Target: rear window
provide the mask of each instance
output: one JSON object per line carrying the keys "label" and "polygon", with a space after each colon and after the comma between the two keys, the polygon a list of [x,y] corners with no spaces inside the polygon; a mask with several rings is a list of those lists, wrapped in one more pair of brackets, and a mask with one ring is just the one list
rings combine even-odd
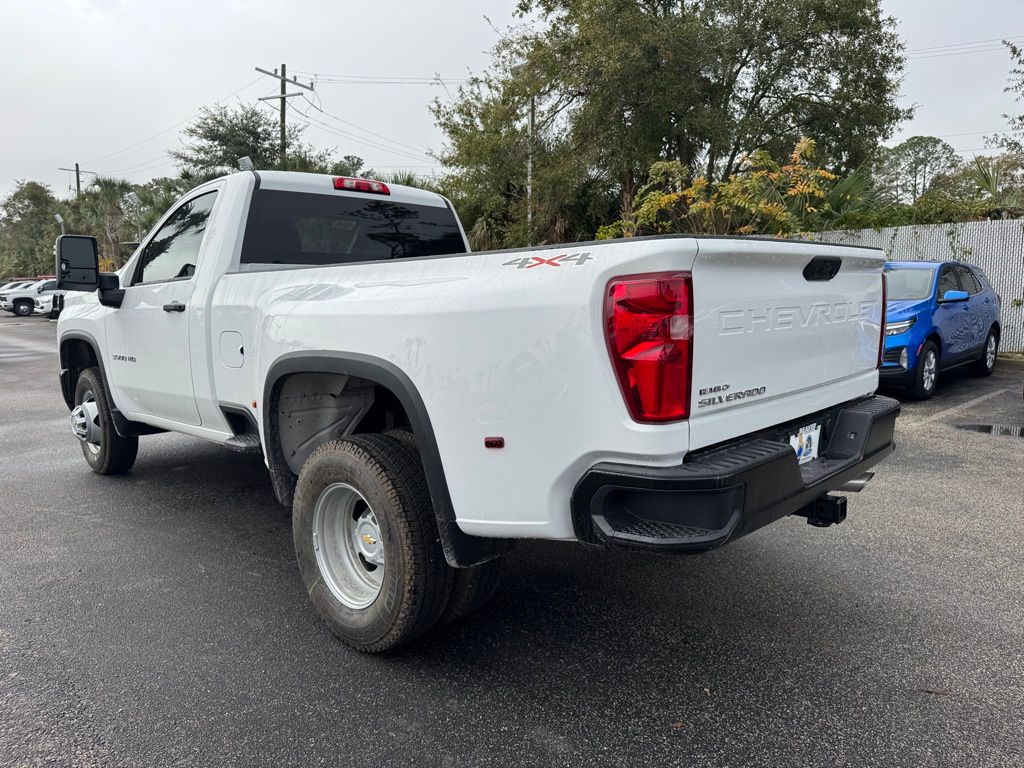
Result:
{"label": "rear window", "polygon": [[466,248],[455,215],[448,206],[429,206],[349,196],[344,194],[327,195],[271,190],[256,190],[253,194],[241,255],[241,264],[328,265],[412,257],[466,253]]}

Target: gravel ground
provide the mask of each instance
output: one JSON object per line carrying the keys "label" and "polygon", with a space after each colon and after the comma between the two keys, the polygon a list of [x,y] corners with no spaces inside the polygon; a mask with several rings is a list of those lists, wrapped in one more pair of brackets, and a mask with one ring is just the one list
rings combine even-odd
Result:
{"label": "gravel ground", "polygon": [[1024,474],[1021,439],[961,431],[960,424],[1024,425],[1024,362],[1004,359],[990,380],[951,373],[930,403],[907,403],[898,427],[898,449],[863,493],[851,497],[848,522],[825,530],[789,518],[716,552],[690,559],[595,551],[568,544],[530,542],[515,551],[507,579],[493,603],[468,621],[434,631],[412,647],[380,657],[359,656],[332,638],[308,604],[293,558],[289,519],[276,503],[261,461],[174,434],[144,438],[134,471],[122,479],[91,474],[70,432],[57,384],[54,322],[0,318],[0,421],[9,436],[0,447],[0,765],[163,766],[181,765],[510,766],[1018,766],[1024,762]]}

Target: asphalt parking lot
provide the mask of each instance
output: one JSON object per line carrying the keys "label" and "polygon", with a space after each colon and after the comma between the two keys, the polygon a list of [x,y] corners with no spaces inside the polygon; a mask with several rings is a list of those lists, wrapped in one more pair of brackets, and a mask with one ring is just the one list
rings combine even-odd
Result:
{"label": "asphalt parking lot", "polygon": [[907,404],[898,425],[898,448],[863,493],[851,496],[848,522],[825,530],[789,518],[712,554],[687,559],[594,551],[568,544],[532,543],[519,547],[497,598],[471,620],[435,631],[413,646],[379,658],[356,654],[333,639],[308,603],[293,558],[289,518],[276,503],[261,461],[173,434],[143,438],[134,471],[122,479],[91,474],[69,429],[56,378],[55,322],[0,317],[0,474],[0,766],[336,765],[355,766],[1018,766],[1024,745],[1024,440],[957,429],[962,424],[1024,425],[1024,361],[1002,359],[989,380],[951,373],[932,402]]}

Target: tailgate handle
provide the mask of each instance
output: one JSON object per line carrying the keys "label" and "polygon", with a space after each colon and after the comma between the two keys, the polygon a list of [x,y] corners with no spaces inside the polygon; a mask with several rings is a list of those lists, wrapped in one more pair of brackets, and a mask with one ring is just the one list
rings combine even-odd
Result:
{"label": "tailgate handle", "polygon": [[838,257],[824,256],[816,256],[807,264],[803,270],[803,275],[806,280],[811,281],[827,281],[833,279],[838,272],[842,263],[842,259]]}

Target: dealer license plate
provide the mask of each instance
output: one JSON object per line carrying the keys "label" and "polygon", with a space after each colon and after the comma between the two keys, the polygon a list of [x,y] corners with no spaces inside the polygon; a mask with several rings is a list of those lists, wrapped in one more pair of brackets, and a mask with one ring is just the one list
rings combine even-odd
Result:
{"label": "dealer license plate", "polygon": [[790,443],[794,450],[798,459],[799,464],[803,464],[811,461],[817,458],[820,440],[821,428],[819,424],[812,424],[801,428],[794,434],[790,434]]}

